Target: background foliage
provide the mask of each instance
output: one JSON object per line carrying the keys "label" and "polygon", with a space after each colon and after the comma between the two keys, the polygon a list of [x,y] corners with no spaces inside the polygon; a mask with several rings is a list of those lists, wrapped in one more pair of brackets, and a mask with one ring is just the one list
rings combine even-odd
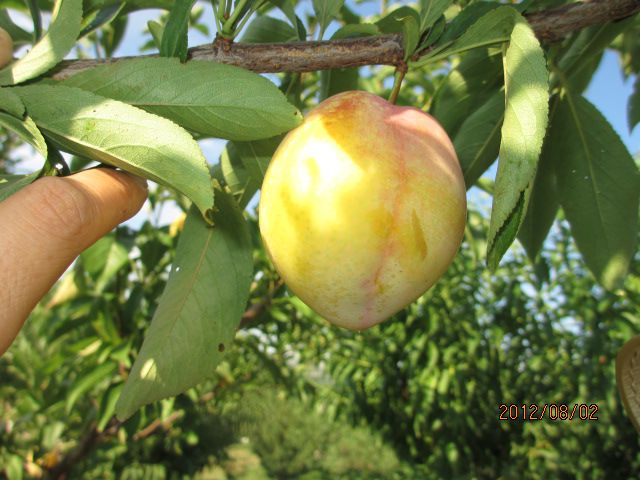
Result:
{"label": "background foliage", "polygon": [[[255,265],[248,305],[233,344],[225,343],[218,367],[204,366],[211,378],[184,393],[140,408],[125,424],[115,420],[116,404],[136,358],[175,261],[181,222],[166,225],[156,216],[119,228],[86,251],[38,308],[9,352],[0,359],[0,469],[8,478],[348,478],[633,478],[640,473],[638,436],[624,414],[615,386],[614,361],[617,349],[640,328],[640,281],[637,252],[637,166],[606,120],[582,96],[607,47],[619,51],[625,75],[638,74],[638,17],[572,34],[564,42],[543,47],[551,74],[550,125],[518,239],[492,273],[486,267],[486,253],[491,234],[488,193],[501,190],[492,180],[502,136],[518,137],[501,127],[505,112],[501,49],[485,47],[413,66],[406,75],[397,103],[426,108],[440,120],[454,141],[470,188],[470,211],[465,241],[453,266],[438,284],[394,319],[360,334],[333,328],[285,290],[263,251],[252,207],[245,211],[246,245]],[[294,9],[289,2],[268,2],[243,24],[206,17],[194,2],[84,2],[83,20],[76,22],[84,40],[77,44],[66,23],[48,29],[82,57],[90,50],[110,57],[123,37],[129,12],[152,5],[168,10],[147,28],[141,48],[157,47],[163,56],[184,56],[184,23],[207,33],[217,30],[247,43],[402,31],[415,48],[464,33],[464,11],[475,19],[498,6],[491,1],[419,2],[415,14],[405,6],[395,21],[378,8],[375,17],[363,19],[355,13],[362,2],[317,2]],[[166,114],[197,140],[213,136],[230,139],[220,159],[207,159],[213,176],[243,208],[249,205],[282,132],[294,126],[293,110],[265,79],[228,69],[226,83],[212,74],[202,92],[221,91],[201,109],[176,110],[161,90],[135,94],[137,86],[164,69],[171,83],[173,59],[165,59],[167,67],[141,75],[115,70],[116,89],[99,70],[87,71],[54,88],[83,88],[71,110],[97,104],[109,115],[135,114],[149,128],[163,128]],[[68,162],[72,171],[91,165],[91,153],[80,147],[72,128],[49,124],[55,102],[41,106],[36,101],[51,85],[3,88],[17,91],[29,114],[22,130],[2,112],[1,174],[13,174],[21,143],[27,141],[51,163],[58,148],[76,155]],[[359,87],[388,97],[395,71],[389,67],[270,75],[291,104],[303,112],[328,95]],[[597,404],[597,421],[499,421],[499,404]],[[187,213],[190,181],[154,170],[159,183],[148,200],[155,213],[172,205]],[[6,11],[46,16],[53,2],[1,1],[0,22],[21,46],[42,35],[35,20],[32,33],[8,23]],[[275,115],[259,114],[261,106],[252,102],[253,126],[237,119],[243,105],[237,91],[272,91],[262,107]],[[202,175],[205,161],[195,141],[186,140],[174,152]],[[244,223],[227,195],[218,190],[214,200],[231,222]],[[142,169],[141,157],[100,145],[114,164],[123,159]],[[628,269],[609,270],[611,252],[621,250],[628,258]],[[522,2],[532,11],[568,3],[559,0]],[[591,165],[596,187],[582,191],[583,170]],[[629,103],[629,126],[638,124],[637,91]],[[210,198],[197,191],[191,198],[205,215]],[[59,54],[38,64],[43,73],[63,58]],[[222,115],[221,123],[189,121]],[[81,2],[64,1],[61,5],[75,12]],[[73,23],[73,14],[59,13],[58,20]],[[185,89],[194,105],[201,92]],[[237,326],[230,320],[225,335],[232,335]],[[76,114],[66,120],[77,129]],[[99,96],[115,99],[105,105]]]}

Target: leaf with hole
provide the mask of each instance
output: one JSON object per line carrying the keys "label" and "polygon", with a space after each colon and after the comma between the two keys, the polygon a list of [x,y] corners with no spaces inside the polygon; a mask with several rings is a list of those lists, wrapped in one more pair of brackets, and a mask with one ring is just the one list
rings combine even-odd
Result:
{"label": "leaf with hole", "polygon": [[218,190],[214,227],[208,226],[194,210],[190,210],[181,235],[170,277],[140,351],[116,407],[117,418],[126,419],[144,404],[180,393],[212,376],[225,351],[233,340],[248,299],[253,270],[252,247],[247,224],[240,209],[229,194]]}

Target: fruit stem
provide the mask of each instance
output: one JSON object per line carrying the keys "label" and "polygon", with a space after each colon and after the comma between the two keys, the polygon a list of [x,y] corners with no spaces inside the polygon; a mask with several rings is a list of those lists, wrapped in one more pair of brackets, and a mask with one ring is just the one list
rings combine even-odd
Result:
{"label": "fruit stem", "polygon": [[404,61],[403,63],[397,66],[394,77],[394,83],[393,88],[388,101],[393,104],[395,104],[397,100],[401,86],[403,80],[408,70],[407,65]]}

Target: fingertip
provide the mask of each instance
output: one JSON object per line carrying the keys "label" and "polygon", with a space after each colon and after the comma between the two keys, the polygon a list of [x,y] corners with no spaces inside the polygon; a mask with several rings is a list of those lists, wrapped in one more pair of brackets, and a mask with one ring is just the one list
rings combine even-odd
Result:
{"label": "fingertip", "polygon": [[97,206],[96,210],[100,212],[97,224],[101,224],[102,229],[109,230],[132,217],[140,210],[148,195],[148,187],[145,179],[123,171],[106,168],[94,168],[64,178],[66,182],[71,182],[88,192],[91,200]]}

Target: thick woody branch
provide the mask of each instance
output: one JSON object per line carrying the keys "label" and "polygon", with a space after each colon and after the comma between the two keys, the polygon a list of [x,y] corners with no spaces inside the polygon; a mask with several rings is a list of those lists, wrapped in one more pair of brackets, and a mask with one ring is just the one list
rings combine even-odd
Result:
{"label": "thick woody branch", "polygon": [[640,0],[587,0],[582,2],[565,5],[549,10],[528,15],[527,19],[539,39],[545,42],[554,42],[562,39],[573,32],[590,26],[626,18],[640,11]]}
{"label": "thick woody branch", "polygon": [[[399,35],[382,35],[365,38],[346,39],[318,42],[306,42],[271,44],[248,44],[217,41],[212,44],[197,46],[189,49],[189,58],[229,64],[262,73],[289,72],[306,72],[337,68],[353,67],[369,65],[391,65],[396,66],[402,63],[403,55],[402,40]],[[573,32],[593,25],[605,23],[628,17],[640,11],[640,0],[587,0],[527,15],[527,18],[539,39],[543,42],[555,42]],[[53,79],[64,79],[80,71],[103,64],[116,62],[122,58],[105,61],[93,60],[74,60],[62,62],[52,74]]]}

